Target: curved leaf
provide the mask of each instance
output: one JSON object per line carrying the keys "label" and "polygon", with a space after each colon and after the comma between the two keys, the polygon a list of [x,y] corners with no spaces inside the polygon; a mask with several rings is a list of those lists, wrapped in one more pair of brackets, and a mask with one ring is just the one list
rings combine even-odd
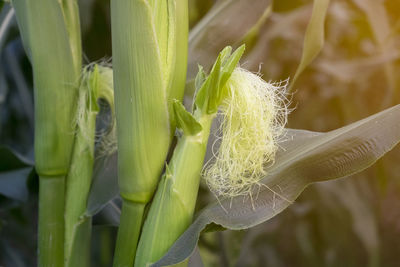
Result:
{"label": "curved leaf", "polygon": [[306,31],[305,36],[303,47],[302,57],[293,79],[290,86],[290,90],[292,88],[297,79],[307,66],[312,62],[322,49],[324,42],[324,23],[330,0],[314,0],[312,15]]}
{"label": "curved leaf", "polygon": [[7,7],[3,9],[5,10],[3,11],[0,7],[0,11],[2,11],[4,12],[2,12],[0,12],[0,51],[1,51],[3,46],[5,42],[5,40],[8,34],[8,31],[10,27],[13,23],[14,15],[15,14],[14,9],[10,7],[8,9]]}
{"label": "curved leaf", "polygon": [[20,155],[16,152],[8,148],[4,147],[0,147],[0,194],[5,196],[9,198],[15,199],[21,201],[27,200],[28,196],[28,189],[26,184],[29,175],[32,171],[33,167],[33,163],[31,160],[24,157]]}
{"label": "curved leaf", "polygon": [[246,229],[270,219],[288,207],[310,183],[344,177],[361,171],[368,167],[396,145],[400,140],[400,104],[384,111],[339,129],[325,133],[318,133],[296,130],[287,130],[287,140],[281,143],[281,148],[276,157],[275,164],[268,168],[268,175],[262,180],[263,186],[255,189],[255,194],[248,198],[239,197],[230,199],[225,199],[210,205],[203,210],[194,222],[170,249],[165,256],[152,266],[162,266],[175,264],[184,260],[191,255],[197,243],[201,231],[210,223],[218,224],[230,229]]}
{"label": "curved leaf", "polygon": [[101,210],[106,206],[108,202],[118,195],[119,191],[117,175],[117,152],[107,157],[103,157],[96,160],[93,175],[93,180],[90,191],[88,199],[88,205],[84,216],[93,216]]}
{"label": "curved leaf", "polygon": [[250,5],[248,0],[226,0],[224,1],[218,1],[215,5],[200,22],[196,24],[189,34],[189,48],[188,69],[187,80],[189,81],[195,78],[198,68],[198,64],[202,65],[208,72],[219,52],[227,45],[236,43],[249,33],[258,22],[264,18],[265,10],[269,8],[272,1],[260,0],[252,0]]}
{"label": "curved leaf", "polygon": [[35,164],[32,160],[21,155],[17,152],[9,148],[4,146],[0,146],[0,172],[10,171],[26,167],[31,167]]}

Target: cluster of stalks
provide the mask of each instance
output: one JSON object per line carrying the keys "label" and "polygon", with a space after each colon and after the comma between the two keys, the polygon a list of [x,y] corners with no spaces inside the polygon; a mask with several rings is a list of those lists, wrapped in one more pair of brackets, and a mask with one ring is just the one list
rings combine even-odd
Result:
{"label": "cluster of stalks", "polygon": [[[77,0],[11,0],[15,9],[24,45],[33,67],[35,106],[35,152],[36,168],[40,181],[39,206],[39,266],[90,266],[90,245],[91,219],[84,216],[92,177],[95,145],[103,143],[96,141],[96,117],[99,111],[98,99],[103,98],[114,108],[114,90],[118,146],[118,177],[122,201],[122,210],[114,258],[114,266],[147,266],[160,258],[183,232],[192,221],[206,148],[212,122],[222,102],[230,110],[225,101],[230,98],[237,106],[241,99],[233,100],[235,95],[241,95],[250,101],[265,100],[265,96],[249,97],[249,93],[241,94],[231,88],[235,81],[226,86],[244,51],[243,45],[233,53],[230,47],[222,50],[208,76],[200,67],[195,83],[197,91],[191,112],[187,111],[182,103],[186,77],[188,41],[188,0],[155,1],[147,0],[111,0],[113,69],[95,64],[82,67],[81,36]],[[231,117],[230,126],[236,127],[242,122]],[[176,146],[171,149],[171,144],[176,132],[179,133]],[[173,149],[171,160],[167,163],[167,154]],[[269,109],[263,109],[264,114],[270,116]],[[266,154],[262,150],[259,156],[264,158]]]}

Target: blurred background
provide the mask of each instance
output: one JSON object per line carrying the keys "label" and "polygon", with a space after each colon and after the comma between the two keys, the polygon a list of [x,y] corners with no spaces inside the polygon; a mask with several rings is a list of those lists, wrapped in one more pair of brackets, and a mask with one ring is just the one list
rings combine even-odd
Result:
{"label": "blurred background", "polygon": [[[204,233],[201,237],[197,251],[191,260],[191,266],[352,266],[400,266],[400,147],[398,146],[366,171],[349,178],[313,185],[306,189],[295,203],[278,216],[249,230]],[[330,2],[325,24],[325,43],[319,55],[297,80],[293,87],[292,106],[294,110],[289,117],[288,127],[322,132],[332,130],[373,114],[400,102],[400,0],[334,0]],[[246,52],[241,62],[241,66],[258,73],[267,81],[279,81],[293,78],[301,58],[306,28],[312,14],[313,0],[281,0],[272,2],[268,0],[189,0],[189,9],[191,33],[189,39],[188,87],[184,101],[189,102],[193,93],[191,81],[196,75],[198,63],[209,69],[219,51],[227,45],[237,46],[246,42]],[[31,69],[23,49],[15,20],[11,18],[6,27],[0,26],[0,144],[10,147],[28,159],[33,160],[33,102]],[[0,165],[0,266],[36,266],[37,177],[32,173],[26,181],[29,190],[24,198],[7,196]],[[84,63],[111,58],[111,40],[109,6],[109,0],[80,0]],[[104,222],[99,214],[94,220],[93,245],[93,266],[111,266],[116,227]],[[214,198],[203,185],[199,197],[199,209]],[[0,14],[0,21],[6,21],[10,11],[6,6]]]}

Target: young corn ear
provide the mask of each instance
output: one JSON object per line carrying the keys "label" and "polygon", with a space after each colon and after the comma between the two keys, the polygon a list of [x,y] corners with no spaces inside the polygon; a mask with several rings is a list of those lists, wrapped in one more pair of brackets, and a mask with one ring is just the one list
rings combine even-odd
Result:
{"label": "young corn ear", "polygon": [[[76,126],[76,137],[71,165],[67,180],[65,214],[65,266],[88,266],[90,263],[90,247],[91,225],[91,219],[86,217],[82,217],[86,209],[88,195],[92,179],[94,156],[95,137],[100,138],[100,136],[96,136],[96,118],[100,109],[97,102],[101,98],[108,102],[113,112],[113,80],[111,68],[95,64],[84,67],[80,86],[77,111],[75,124]],[[114,127],[114,123],[112,121],[110,133]]]}
{"label": "young corn ear", "polygon": [[216,114],[219,105],[226,94],[226,89],[225,85],[244,51],[244,45],[231,54],[231,47],[224,49],[219,56],[208,77],[201,70],[197,80],[198,92],[195,102],[196,106],[193,113],[187,112],[179,100],[174,100],[173,105],[177,126],[182,132],[172,157],[160,182],[144,225],[134,266],[147,266],[160,258],[183,232],[191,222],[195,206],[200,179],[200,175],[203,163],[212,121]]}
{"label": "young corn ear", "polygon": [[172,108],[168,105],[171,97],[182,99],[186,73],[187,35],[188,30],[187,1],[183,0],[160,1],[140,0],[111,0],[113,59],[118,145],[118,176],[121,196],[124,200],[114,262],[114,266],[123,266],[132,265],[141,224],[141,220],[145,205],[150,201],[157,186],[175,129],[173,117],[171,115]]}
{"label": "young corn ear", "polygon": [[[12,0],[25,49],[28,55],[33,68],[35,112],[35,168],[40,177],[39,192],[39,242],[38,266],[63,266],[64,256],[64,207],[65,177],[68,172],[74,140],[74,125],[76,102],[81,69],[80,62],[81,52],[79,24],[78,20],[74,21],[75,27],[70,27],[72,20],[65,17],[65,10],[62,1],[50,0]],[[77,8],[68,10],[70,16],[78,18]]]}

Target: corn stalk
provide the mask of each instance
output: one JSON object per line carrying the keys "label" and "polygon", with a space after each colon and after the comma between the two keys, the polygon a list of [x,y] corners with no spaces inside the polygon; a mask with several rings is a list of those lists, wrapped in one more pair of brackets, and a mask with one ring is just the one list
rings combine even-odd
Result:
{"label": "corn stalk", "polygon": [[[74,133],[73,122],[75,118],[76,103],[81,64],[81,53],[79,23],[76,5],[76,1],[72,0],[68,1],[42,0],[33,1],[25,0],[15,0],[11,2],[15,9],[25,49],[30,59],[33,69],[35,109],[35,167],[40,179],[39,190],[39,257],[38,266],[64,266],[64,204],[65,178],[68,173],[74,139]],[[64,3],[71,6],[68,12],[74,20],[65,15]]]}

